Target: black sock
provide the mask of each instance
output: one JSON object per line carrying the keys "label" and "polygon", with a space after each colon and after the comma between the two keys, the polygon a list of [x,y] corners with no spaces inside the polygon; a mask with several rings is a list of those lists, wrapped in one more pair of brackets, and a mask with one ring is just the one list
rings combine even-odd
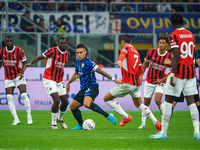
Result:
{"label": "black sock", "polygon": [[91,103],[89,109],[90,109],[105,116],[106,118],[110,115],[107,113],[96,104],[95,103]]}
{"label": "black sock", "polygon": [[83,122],[81,111],[79,109],[75,109],[77,110],[72,111],[73,115],[78,122],[79,125],[82,126]]}
{"label": "black sock", "polygon": [[170,121],[172,118],[173,114],[173,110],[174,108],[172,106],[172,111]]}
{"label": "black sock", "polygon": [[199,114],[199,122],[200,120],[200,105],[198,106],[197,107]]}

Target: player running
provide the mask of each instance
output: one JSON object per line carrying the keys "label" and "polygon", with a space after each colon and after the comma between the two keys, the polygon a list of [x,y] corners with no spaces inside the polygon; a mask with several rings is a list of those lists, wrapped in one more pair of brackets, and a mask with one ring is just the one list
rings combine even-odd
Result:
{"label": "player running", "polygon": [[[67,46],[67,41],[64,37],[60,37],[58,40],[58,46],[56,47],[52,47],[48,49],[41,55],[34,58],[27,64],[25,65],[23,70],[25,71],[26,67],[28,67],[34,64],[43,59],[46,59],[46,66],[45,71],[43,77],[43,82],[45,89],[46,87],[47,94],[51,96],[53,100],[53,104],[51,108],[52,114],[52,120],[51,129],[58,129],[57,124],[57,122],[60,123],[61,127],[67,129],[67,125],[63,122],[63,117],[67,108],[68,102],[65,85],[63,81],[64,69],[63,69],[69,58],[69,53],[66,48]],[[58,111],[59,105],[60,101],[61,101],[59,114]]]}
{"label": "player running", "polygon": [[[168,75],[166,75],[166,71],[167,65],[163,63],[165,59],[170,59],[171,57],[170,53],[166,50],[166,46],[168,45],[168,41],[166,38],[162,37],[158,40],[158,44],[159,48],[151,49],[148,51],[144,62],[143,65],[144,72],[141,74],[140,79],[141,84],[143,80],[143,75],[145,71],[148,64],[149,62],[149,67],[146,78],[144,88],[144,105],[149,106],[153,95],[155,92],[155,101],[159,109],[161,115],[162,117],[163,111],[163,107],[164,107],[161,101],[164,92],[166,80]],[[140,129],[144,129],[146,124],[146,116],[142,111],[142,124],[137,128]]]}
{"label": "player running", "polygon": [[20,77],[18,76],[22,70],[22,67],[27,63],[27,59],[23,50],[20,48],[16,46],[14,46],[14,41],[12,36],[7,36],[6,35],[5,40],[6,47],[0,50],[0,69],[3,61],[5,76],[5,87],[7,98],[8,106],[14,118],[14,121],[12,125],[18,125],[21,123],[16,112],[15,106],[13,98],[13,95],[15,87],[16,87],[19,89],[21,96],[24,101],[24,103],[27,113],[27,122],[29,125],[33,123],[31,115],[31,110],[30,101],[28,96],[26,92],[26,84],[25,77],[22,78],[22,80],[19,80]]}
{"label": "player running", "polygon": [[95,72],[99,73],[108,78],[113,80],[116,84],[120,84],[121,82],[120,80],[114,79],[111,75],[104,71],[90,59],[86,57],[86,53],[87,53],[84,45],[79,43],[76,47],[76,52],[77,58],[75,67],[75,71],[74,73],[69,80],[66,85],[67,93],[70,91],[70,84],[74,81],[79,77],[80,81],[80,85],[81,90],[77,93],[70,105],[70,108],[75,119],[77,120],[78,124],[77,126],[71,129],[72,130],[81,130],[84,128],[82,127],[83,121],[81,111],[80,112],[79,107],[84,106],[96,112],[101,114],[115,125],[116,123],[116,118],[111,114],[106,113],[105,111],[96,104],[94,102],[95,98],[98,96],[99,92],[98,84],[96,80]]}
{"label": "player running", "polygon": [[173,55],[172,64],[171,74],[168,76],[166,84],[165,97],[164,108],[162,120],[162,131],[158,133],[155,135],[151,135],[150,138],[157,139],[166,139],[167,137],[167,132],[172,112],[172,104],[175,96],[178,97],[182,94],[181,93],[182,91],[187,101],[188,106],[190,110],[191,115],[194,128],[194,140],[200,140],[199,129],[199,113],[196,106],[194,99],[194,95],[198,94],[197,90],[196,81],[196,75],[193,61],[194,49],[195,48],[194,41],[194,37],[192,33],[188,30],[182,27],[183,23],[183,19],[182,15],[178,13],[175,13],[171,15],[171,24],[174,30],[173,32],[169,34],[169,39]]}
{"label": "player running", "polygon": [[137,50],[131,45],[132,41],[131,40],[131,36],[127,34],[126,34],[122,36],[121,41],[122,47],[120,55],[118,60],[115,64],[119,66],[121,68],[122,76],[122,84],[114,88],[109,92],[105,95],[104,100],[114,111],[118,113],[122,116],[122,120],[119,125],[119,126],[123,126],[127,123],[132,120],[132,117],[125,112],[121,107],[119,103],[115,100],[113,100],[117,97],[123,97],[129,94],[131,95],[133,102],[137,108],[138,108],[146,115],[152,120],[158,133],[161,129],[161,123],[157,121],[157,120],[152,113],[148,107],[141,102],[141,97],[140,86],[141,84],[139,78],[140,76],[143,72],[142,65],[140,60],[140,56]]}

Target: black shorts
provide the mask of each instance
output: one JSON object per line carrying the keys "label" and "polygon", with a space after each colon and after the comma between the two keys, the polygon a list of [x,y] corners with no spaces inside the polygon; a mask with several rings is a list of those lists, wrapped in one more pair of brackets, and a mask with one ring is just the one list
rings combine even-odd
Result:
{"label": "black shorts", "polygon": [[[182,92],[181,93],[180,97],[175,97],[174,101],[179,102],[184,102],[184,96]],[[197,88],[198,94],[194,95],[195,103],[199,101],[199,94],[198,85]]]}
{"label": "black shorts", "polygon": [[93,102],[98,95],[99,94],[99,90],[98,85],[93,84],[93,85],[89,87],[89,88],[85,90],[81,90],[75,95],[74,100],[75,100],[82,104],[83,106],[84,97],[89,96],[93,99]]}

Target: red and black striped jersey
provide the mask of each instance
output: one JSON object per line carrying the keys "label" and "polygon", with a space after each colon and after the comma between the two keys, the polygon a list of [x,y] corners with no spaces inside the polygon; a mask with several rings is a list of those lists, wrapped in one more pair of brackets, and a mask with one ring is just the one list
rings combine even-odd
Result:
{"label": "red and black striped jersey", "polygon": [[69,58],[70,54],[67,50],[67,48],[65,52],[63,52],[57,47],[53,47],[48,49],[43,53],[43,55],[46,59],[46,62],[45,67],[46,65],[45,71],[43,77],[43,78],[55,81],[58,83],[58,82],[62,82],[63,80],[64,71],[64,67]]}
{"label": "red and black striped jersey", "polygon": [[[167,50],[164,54],[160,54],[159,52],[159,48],[155,48],[157,49],[150,49],[147,53],[146,58],[145,56],[145,61],[149,61],[149,68],[147,74],[146,80],[148,83],[155,84],[156,79],[161,79],[165,77],[166,75],[166,66],[168,65],[164,64],[164,60],[167,59],[171,59],[171,55]],[[164,83],[166,82],[165,80]]]}
{"label": "red and black striped jersey", "polygon": [[177,29],[173,32],[169,34],[169,40],[171,48],[178,48],[179,50],[179,58],[177,70],[175,72],[175,77],[182,79],[190,79],[195,77],[196,75],[193,61],[193,57],[195,44],[194,44],[195,42],[193,34],[188,30],[183,28],[178,28],[180,29]]}
{"label": "red and black striped jersey", "polygon": [[[118,61],[122,61],[123,63],[123,67],[121,68],[122,76],[122,83],[127,83],[133,85],[138,86],[142,85],[140,83],[139,77],[143,71],[141,62],[140,57],[140,55],[136,49],[131,45],[127,45],[127,46],[122,47],[120,55],[125,55],[124,59],[123,60],[119,59]],[[119,57],[120,59],[120,56]]]}
{"label": "red and black striped jersey", "polygon": [[4,47],[4,48],[0,50],[0,61],[3,61],[5,73],[5,79],[11,80],[16,78],[21,71],[22,69],[22,62],[26,61],[26,57],[24,51],[20,48],[16,46],[14,46],[12,50],[8,50],[7,47]]}

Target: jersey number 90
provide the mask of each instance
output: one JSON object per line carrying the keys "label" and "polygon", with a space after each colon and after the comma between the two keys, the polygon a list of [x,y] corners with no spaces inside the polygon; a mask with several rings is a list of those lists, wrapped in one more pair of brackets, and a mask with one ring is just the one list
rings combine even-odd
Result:
{"label": "jersey number 90", "polygon": [[188,44],[185,42],[182,43],[180,49],[181,53],[180,57],[183,59],[187,58],[188,55],[189,57],[193,58],[193,54],[194,44],[191,40]]}

